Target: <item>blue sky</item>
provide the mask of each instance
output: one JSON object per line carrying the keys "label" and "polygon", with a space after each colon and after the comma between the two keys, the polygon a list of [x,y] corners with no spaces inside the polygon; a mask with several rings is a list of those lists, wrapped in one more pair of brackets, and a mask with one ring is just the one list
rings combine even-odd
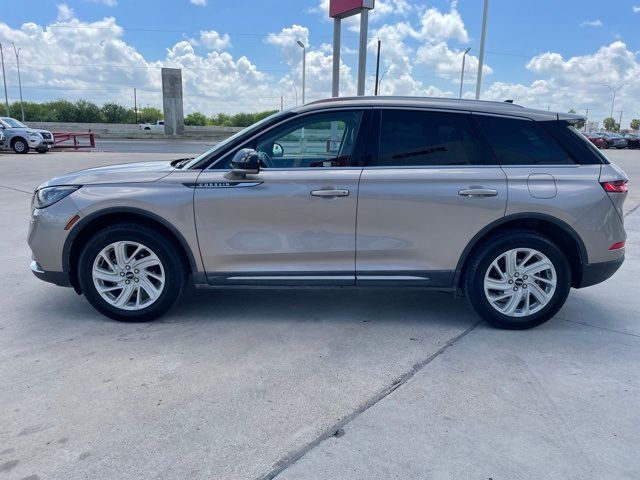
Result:
{"label": "blue sky", "polygon": [[[329,95],[331,24],[324,9],[329,0],[237,0],[233,2],[218,0],[29,0],[20,2],[20,8],[4,9],[0,23],[0,40],[4,47],[10,93],[15,99],[13,41],[22,48],[25,99],[40,100],[61,97],[127,102],[128,93],[135,85],[147,103],[158,105],[159,67],[176,66],[184,68],[186,109],[209,113],[278,107],[282,95],[287,105],[295,104],[295,90],[300,88],[300,49],[294,43],[298,38],[309,43],[309,89],[306,96],[311,99]],[[605,84],[631,83],[620,90],[619,107],[640,118],[640,67],[637,53],[640,48],[640,0],[616,0],[605,5],[597,0],[491,0],[483,98],[503,99],[504,95],[528,105],[559,110],[587,108],[604,118],[610,106],[610,95]],[[383,38],[383,92],[388,94],[457,95],[461,53],[468,46],[472,47],[465,93],[470,96],[474,88],[482,13],[482,0],[379,0],[371,17],[367,91],[373,91],[375,37]],[[357,34],[354,20],[344,23],[343,93],[351,93],[355,87]]]}

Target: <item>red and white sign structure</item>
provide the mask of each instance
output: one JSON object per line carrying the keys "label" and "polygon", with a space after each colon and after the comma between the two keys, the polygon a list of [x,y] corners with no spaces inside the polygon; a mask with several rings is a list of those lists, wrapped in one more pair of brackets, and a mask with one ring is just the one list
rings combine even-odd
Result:
{"label": "red and white sign structure", "polygon": [[357,14],[361,14],[360,31],[360,39],[358,69],[358,85],[357,92],[359,96],[364,95],[365,85],[366,56],[368,25],[368,14],[375,6],[375,0],[330,0],[330,15],[334,20],[333,63],[332,96],[335,97],[339,96],[340,45],[341,29],[341,20]]}
{"label": "red and white sign structure", "polygon": [[375,0],[330,0],[330,17],[342,19],[359,13],[364,9],[374,9]]}

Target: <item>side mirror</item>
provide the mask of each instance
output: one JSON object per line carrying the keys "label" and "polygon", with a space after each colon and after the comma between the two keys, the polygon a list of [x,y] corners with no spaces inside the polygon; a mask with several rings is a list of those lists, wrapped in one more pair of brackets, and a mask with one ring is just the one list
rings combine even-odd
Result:
{"label": "side mirror", "polygon": [[274,143],[273,145],[272,152],[272,157],[275,158],[279,158],[284,156],[284,149],[282,145],[278,143]]}
{"label": "side mirror", "polygon": [[260,160],[258,152],[252,149],[242,149],[235,154],[231,162],[233,170],[227,173],[224,177],[231,178],[243,178],[249,174],[258,174],[260,169]]}

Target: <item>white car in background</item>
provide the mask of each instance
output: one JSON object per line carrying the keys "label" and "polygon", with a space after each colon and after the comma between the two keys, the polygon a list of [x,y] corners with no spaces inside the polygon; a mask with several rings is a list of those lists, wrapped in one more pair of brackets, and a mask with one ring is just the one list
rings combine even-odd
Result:
{"label": "white car in background", "polygon": [[164,128],[165,123],[164,120],[160,120],[155,123],[156,124],[147,123],[143,124],[139,124],[139,127],[141,130],[154,132],[163,133],[165,132],[165,126]]}
{"label": "white car in background", "polygon": [[40,153],[47,153],[54,144],[54,137],[52,133],[46,130],[36,129],[32,129],[14,118],[8,117],[0,117],[0,132],[2,132],[4,138],[0,144],[0,149],[5,150],[13,149],[14,153],[27,154],[31,148]]}

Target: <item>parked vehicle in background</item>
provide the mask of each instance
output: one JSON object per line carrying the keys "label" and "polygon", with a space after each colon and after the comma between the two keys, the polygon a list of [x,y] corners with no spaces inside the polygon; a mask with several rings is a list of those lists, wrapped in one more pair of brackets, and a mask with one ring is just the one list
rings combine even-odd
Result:
{"label": "parked vehicle in background", "polygon": [[4,150],[13,149],[15,153],[27,154],[31,148],[40,153],[47,153],[54,143],[54,137],[52,133],[46,130],[36,129],[30,128],[21,122],[11,117],[0,117],[0,128],[4,134],[4,138],[1,148]]}
{"label": "parked vehicle in background", "polygon": [[614,133],[603,133],[602,136],[607,142],[609,148],[623,149],[627,147],[627,141],[622,135]]}
{"label": "parked vehicle in background", "polygon": [[143,124],[139,124],[139,128],[142,130],[146,131],[150,131],[164,133],[164,127],[165,123],[164,120],[160,120],[155,123],[156,124],[147,123]]}
{"label": "parked vehicle in background", "polygon": [[627,141],[627,145],[629,149],[640,149],[640,135],[638,134],[632,134],[628,133],[623,135],[624,139]]}
{"label": "parked vehicle in background", "polygon": [[592,143],[597,147],[600,148],[608,148],[608,144],[606,140],[600,135],[596,133],[587,132],[582,134]]}
{"label": "parked vehicle in background", "polygon": [[46,281],[76,288],[102,314],[123,321],[152,320],[171,308],[188,282],[204,286],[344,286],[419,287],[466,294],[478,314],[496,326],[515,329],[537,326],[557,314],[571,290],[597,284],[612,276],[624,260],[626,236],[623,213],[628,178],[572,126],[584,117],[522,108],[513,104],[440,98],[360,97],[322,100],[273,115],[222,142],[196,158],[105,167],[72,173],[46,182],[35,191],[29,235],[33,274]]}

